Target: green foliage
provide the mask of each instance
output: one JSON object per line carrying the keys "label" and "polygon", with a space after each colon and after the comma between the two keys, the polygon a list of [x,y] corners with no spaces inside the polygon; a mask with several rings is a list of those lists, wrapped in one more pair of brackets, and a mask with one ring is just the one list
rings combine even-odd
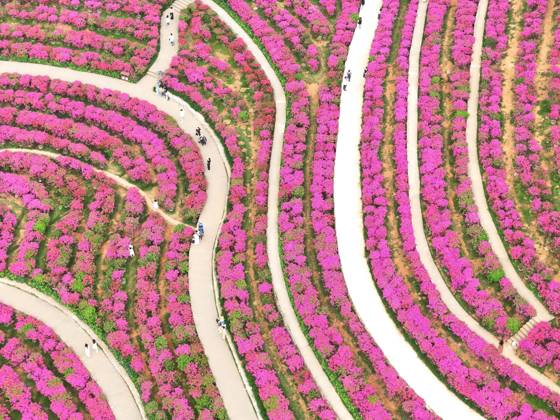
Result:
{"label": "green foliage", "polygon": [[507,327],[509,331],[513,334],[517,333],[521,327],[521,323],[519,319],[511,317],[507,319]]}
{"label": "green foliage", "polygon": [[194,360],[192,356],[187,354],[183,354],[179,356],[176,361],[177,363],[177,365],[180,370],[184,370],[189,363],[190,363]]}
{"label": "green foliage", "polygon": [[295,188],[292,194],[294,196],[292,197],[303,198],[305,193],[304,188],[303,186],[299,186]]}
{"label": "green foliage", "polygon": [[239,119],[243,122],[247,122],[249,118],[249,114],[247,110],[244,110],[239,113]]}
{"label": "green foliage", "polygon": [[195,399],[195,407],[197,411],[200,411],[204,409],[211,409],[212,405],[212,398],[208,395],[204,395],[200,397]]}
{"label": "green foliage", "polygon": [[551,107],[552,105],[550,100],[549,99],[545,99],[541,101],[540,101],[538,105],[539,105],[539,111],[538,111],[541,116],[545,117],[549,115],[551,111]]}
{"label": "green foliage", "polygon": [[71,290],[75,292],[80,293],[83,291],[84,287],[82,279],[84,278],[83,273],[78,273],[75,277],[73,281],[71,286]]}
{"label": "green foliage", "polygon": [[469,114],[467,111],[460,110],[456,110],[455,113],[456,116],[466,118],[464,119],[468,118]]}
{"label": "green foliage", "polygon": [[38,232],[44,235],[46,231],[49,223],[49,216],[45,216],[40,218],[36,221],[34,225],[33,230]]}
{"label": "green foliage", "polygon": [[79,303],[78,310],[79,316],[89,325],[95,325],[95,323],[97,319],[97,315],[96,308],[90,305],[84,300],[83,300]]}
{"label": "green foliage", "polygon": [[162,350],[167,348],[167,341],[165,337],[163,336],[159,336],[161,337],[156,338],[154,342],[154,344],[157,350]]}
{"label": "green foliage", "polygon": [[498,283],[505,275],[503,269],[499,268],[498,269],[491,271],[487,274],[487,278],[489,282],[494,283]]}

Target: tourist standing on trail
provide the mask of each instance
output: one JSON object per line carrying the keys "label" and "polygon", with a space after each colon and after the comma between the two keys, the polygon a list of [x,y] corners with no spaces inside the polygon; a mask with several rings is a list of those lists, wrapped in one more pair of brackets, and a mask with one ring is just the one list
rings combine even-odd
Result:
{"label": "tourist standing on trail", "polygon": [[86,357],[88,357],[88,359],[91,355],[91,351],[88,344],[86,342],[84,349]]}
{"label": "tourist standing on trail", "polygon": [[170,22],[170,18],[169,15],[166,15],[165,20],[166,26],[169,26]]}
{"label": "tourist standing on trail", "polygon": [[210,171],[211,165],[211,160],[210,156],[207,160],[207,170]]}
{"label": "tourist standing on trail", "polygon": [[201,136],[201,131],[200,127],[197,127],[195,131],[196,136],[200,136],[199,137]]}
{"label": "tourist standing on trail", "polygon": [[154,200],[152,204],[152,208],[154,211],[158,211],[159,209],[159,204],[157,200]]}
{"label": "tourist standing on trail", "polygon": [[185,114],[184,109],[182,106],[179,111],[180,115],[181,122],[182,120],[183,122],[184,116]]}
{"label": "tourist standing on trail", "polygon": [[170,33],[169,36],[169,42],[171,46],[174,46],[174,37],[173,33]]}
{"label": "tourist standing on trail", "polygon": [[97,342],[94,338],[92,341],[92,347],[94,352],[98,352],[99,350]]}
{"label": "tourist standing on trail", "polygon": [[170,16],[170,20],[173,20],[174,18],[174,12],[172,8],[169,15]]}
{"label": "tourist standing on trail", "polygon": [[358,27],[361,27],[362,21],[362,17],[359,17],[358,20]]}
{"label": "tourist standing on trail", "polygon": [[206,145],[207,141],[207,140],[206,136],[201,136],[199,140],[199,142],[202,146]]}
{"label": "tourist standing on trail", "polygon": [[134,249],[132,244],[130,244],[129,247],[129,255],[130,257],[134,257],[135,255]]}

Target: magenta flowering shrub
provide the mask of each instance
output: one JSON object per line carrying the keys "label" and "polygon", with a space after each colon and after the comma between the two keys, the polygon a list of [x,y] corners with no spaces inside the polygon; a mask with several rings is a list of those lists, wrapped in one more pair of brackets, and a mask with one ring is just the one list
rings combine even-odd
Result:
{"label": "magenta flowering shrub", "polygon": [[525,338],[519,342],[518,350],[521,356],[527,360],[532,365],[542,370],[555,381],[558,382],[560,378],[560,329],[547,322],[540,322],[533,327]]}
{"label": "magenta flowering shrub", "polygon": [[[361,148],[363,177],[362,186],[364,221],[366,232],[366,245],[373,277],[388,307],[422,357],[428,361],[452,390],[461,395],[486,416],[492,418],[550,418],[558,415],[560,398],[528,376],[525,372],[500,355],[498,351],[475,334],[449,312],[416,253],[408,195],[406,136],[408,55],[416,16],[417,2],[412,2],[400,15],[403,20],[402,29],[395,25],[389,14],[382,13],[375,40],[372,46],[371,59],[367,73]],[[429,16],[445,10],[446,1],[431,1],[428,7],[427,23],[437,21],[437,16]],[[447,25],[451,29],[459,20],[458,11],[469,10],[459,2],[455,15],[451,12]],[[391,39],[398,39],[399,45],[394,55],[384,46],[391,43]],[[548,405],[550,411],[545,412],[540,409]],[[543,400],[533,406],[534,398]],[[436,26],[428,25],[433,30]]]}
{"label": "magenta flowering shrub", "polygon": [[[466,124],[466,105],[469,92],[459,91],[460,86],[468,86],[468,67],[472,50],[473,33],[473,23],[477,8],[475,2],[463,1],[459,6],[451,38],[451,51],[443,49],[441,35],[448,6],[445,2],[437,3],[427,16],[421,53],[418,102],[419,106],[418,142],[421,194],[424,207],[424,218],[428,235],[438,264],[451,289],[468,307],[485,328],[501,336],[509,336],[516,333],[518,329],[508,329],[508,322],[512,322],[504,305],[497,296],[493,296],[493,284],[483,287],[472,262],[461,248],[461,227],[453,223],[452,206],[449,194],[453,187],[448,184],[450,176],[446,171],[446,132],[453,132],[454,140],[459,142],[458,135],[463,136],[463,142],[455,143],[451,152],[453,157],[452,169],[454,175],[462,174],[462,183],[457,186],[458,191],[469,191],[470,187],[467,171],[468,160],[466,143],[464,139]],[[440,64],[443,56],[451,55],[451,62],[464,65],[462,69],[451,68],[451,75]],[[442,78],[456,84],[451,97],[447,97]],[[444,111],[447,103],[454,108],[450,127],[443,127],[449,117]],[[518,328],[528,320],[529,316],[519,312],[514,325]],[[472,201],[470,213],[465,216],[467,220],[478,221],[476,207]],[[501,274],[495,281],[500,286],[500,281],[511,286]],[[492,253],[486,241],[486,253]],[[518,301],[527,306],[518,295]],[[499,266],[494,256],[494,266]],[[533,308],[530,315],[535,313]]]}
{"label": "magenta flowering shrub", "polygon": [[194,142],[151,104],[111,90],[102,90],[78,82],[69,83],[38,77],[3,75],[0,82],[0,144],[11,147],[45,149],[79,159],[105,170],[117,169],[117,173],[146,190],[154,189],[150,193],[166,211],[178,212],[183,220],[194,224],[206,200],[206,184],[202,159]]}
{"label": "magenta flowering shrub", "polygon": [[0,59],[37,62],[71,67],[88,71],[98,72],[118,77],[124,72],[135,81],[143,75],[157,54],[159,42],[160,17],[164,7],[168,4],[167,0],[140,1],[131,0],[113,1],[45,0],[23,1],[17,0],[3,3],[0,13]]}
{"label": "magenta flowering shrub", "polygon": [[[180,24],[180,50],[163,80],[175,92],[201,110],[213,125],[224,142],[232,167],[229,209],[218,243],[217,271],[228,327],[264,410],[269,418],[304,418],[308,416],[331,419],[336,416],[321,395],[283,323],[275,301],[267,263],[266,242],[268,174],[272,133],[274,129],[274,105],[270,83],[242,40],[237,38],[212,11],[198,2],[183,11]],[[229,54],[224,53],[224,44]]]}
{"label": "magenta flowering shrub", "polygon": [[8,419],[18,411],[23,418],[48,418],[46,412],[50,411],[59,419],[77,419],[89,416],[101,419],[115,419],[100,389],[78,358],[56,335],[50,328],[33,318],[20,313],[8,306],[0,303],[0,372],[1,392],[10,402]]}
{"label": "magenta flowering shrub", "polygon": [[535,242],[528,234],[514,197],[513,186],[508,184],[506,171],[504,167],[504,152],[501,141],[504,129],[503,117],[501,113],[502,84],[504,78],[500,64],[504,57],[508,39],[506,30],[509,9],[507,3],[494,1],[491,5],[486,21],[485,37],[481,67],[481,80],[479,106],[479,118],[478,141],[480,162],[488,200],[511,256],[518,270],[530,286],[536,291],[550,311],[555,314],[560,313],[560,285],[552,280],[554,273],[541,259],[537,253]]}

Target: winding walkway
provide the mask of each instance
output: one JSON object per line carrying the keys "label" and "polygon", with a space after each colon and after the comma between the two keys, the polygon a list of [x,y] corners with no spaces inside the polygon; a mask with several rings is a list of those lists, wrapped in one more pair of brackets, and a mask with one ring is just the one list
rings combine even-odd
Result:
{"label": "winding walkway", "polygon": [[487,203],[479,164],[477,140],[478,128],[478,111],[479,93],[481,58],[485,25],[485,18],[488,4],[488,0],[480,0],[478,6],[474,29],[474,41],[472,59],[470,69],[470,79],[469,83],[470,93],[468,103],[468,114],[466,132],[466,136],[468,148],[468,174],[471,181],[474,198],[481,224],[488,236],[488,240],[502,267],[507,277],[512,283],[518,294],[524,298],[530,305],[536,309],[536,319],[543,321],[548,321],[554,318],[536,296],[530,291],[522,280],[512,264],[508,254],[495,225]]}
{"label": "winding walkway", "polygon": [[[0,278],[0,302],[37,319],[52,329],[68,347],[72,349],[89,372],[91,376],[103,391],[114,415],[119,420],[146,419],[141,400],[137,390],[125,371],[102,340],[86,325],[69,310],[51,298],[26,285],[15,282],[5,278]],[[99,352],[92,352],[91,357],[85,356],[84,343],[91,343],[95,338],[100,348]]]}
{"label": "winding walkway", "polygon": [[[409,198],[411,206],[411,215],[416,246],[417,251],[423,264],[446,306],[454,315],[488,343],[498,347],[498,339],[478,323],[459,303],[449,289],[433,259],[424,229],[420,190],[420,177],[418,161],[418,86],[420,55],[422,43],[427,5],[427,1],[421,1],[419,5],[419,12],[417,17],[410,51],[408,84],[407,150],[409,185]],[[528,375],[553,392],[560,394],[560,387],[553,381],[517,357],[510,346],[506,346],[503,353],[510,361],[523,369]],[[476,37],[482,37],[484,28],[485,4],[479,5],[476,22]],[[478,57],[474,57],[480,64],[480,53]],[[476,39],[479,44],[481,39]]]}
{"label": "winding walkway", "polygon": [[283,139],[286,122],[286,96],[281,82],[267,59],[261,50],[239,24],[226,11],[211,0],[202,0],[203,3],[210,7],[229,28],[243,40],[259,64],[269,80],[273,89],[275,103],[276,107],[274,132],[269,171],[268,207],[267,220],[267,250],[274,292],[277,304],[285,325],[305,362],[322,395],[340,419],[352,418],[323,369],[302,330],[291,302],[284,276],[280,254],[280,246],[278,230],[278,222],[280,171],[282,157]]}
{"label": "winding walkway", "polygon": [[[360,150],[364,80],[361,75],[369,60],[370,49],[378,21],[377,17],[381,6],[381,0],[370,0],[363,6],[361,14],[363,21],[361,28],[355,32],[346,62],[346,70],[351,69],[356,76],[347,86],[347,90],[342,92],[340,109],[339,130],[336,152],[334,183],[334,205],[337,239],[342,269],[352,301],[361,320],[390,363],[414,391],[426,402],[427,406],[440,416],[447,419],[473,419],[481,417],[465,404],[436,377],[418,356],[412,347],[403,336],[387,312],[373,280],[365,253],[364,232],[361,193]],[[425,5],[419,5],[419,20],[425,16]]]}

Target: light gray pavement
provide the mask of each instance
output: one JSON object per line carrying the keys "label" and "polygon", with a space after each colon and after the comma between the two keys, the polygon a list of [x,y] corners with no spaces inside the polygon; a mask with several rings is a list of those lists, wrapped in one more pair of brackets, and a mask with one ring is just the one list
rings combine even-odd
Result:
{"label": "light gray pavement", "polygon": [[[342,268],[351,299],[361,320],[390,363],[414,391],[426,402],[427,406],[442,418],[467,419],[481,418],[478,414],[464,403],[437,378],[417,355],[388,314],[375,286],[365,253],[364,231],[361,195],[361,174],[359,145],[361,136],[364,81],[362,73],[369,60],[370,50],[378,21],[377,16],[382,4],[382,0],[369,0],[363,7],[361,13],[363,24],[354,34],[346,62],[345,72],[350,69],[355,76],[347,84],[347,91],[342,91],[334,177],[334,205],[337,239]],[[423,20],[425,15],[425,5],[419,10],[419,20]]]}
{"label": "light gray pavement", "polygon": [[[407,150],[409,185],[409,198],[411,206],[411,215],[417,251],[423,264],[447,307],[457,318],[463,322],[474,332],[490,344],[498,347],[498,339],[479,324],[458,302],[448,287],[435,263],[424,231],[420,192],[420,177],[418,163],[418,81],[420,56],[425,18],[420,18],[420,11],[416,21],[409,59],[407,137]],[[515,356],[510,346],[505,346],[503,354],[513,363],[520,367],[534,379],[556,393],[560,393],[560,387],[551,380]],[[484,5],[479,6],[476,23],[476,35],[480,37],[484,27]],[[424,15],[428,3],[423,1],[419,3],[419,9]],[[476,58],[480,64],[480,55]],[[471,95],[473,91],[471,86]]]}
{"label": "light gray pavement", "polygon": [[[107,347],[88,326],[76,317],[73,313],[51,298],[26,285],[15,282],[5,278],[0,278],[0,302],[37,319],[52,329],[68,347],[72,349],[87,369],[92,377],[100,387],[105,395],[115,417],[120,420],[146,419],[141,400],[135,387],[124,370]],[[91,352],[90,358],[85,355],[85,343],[91,344],[94,338],[99,344],[100,352]]]}

